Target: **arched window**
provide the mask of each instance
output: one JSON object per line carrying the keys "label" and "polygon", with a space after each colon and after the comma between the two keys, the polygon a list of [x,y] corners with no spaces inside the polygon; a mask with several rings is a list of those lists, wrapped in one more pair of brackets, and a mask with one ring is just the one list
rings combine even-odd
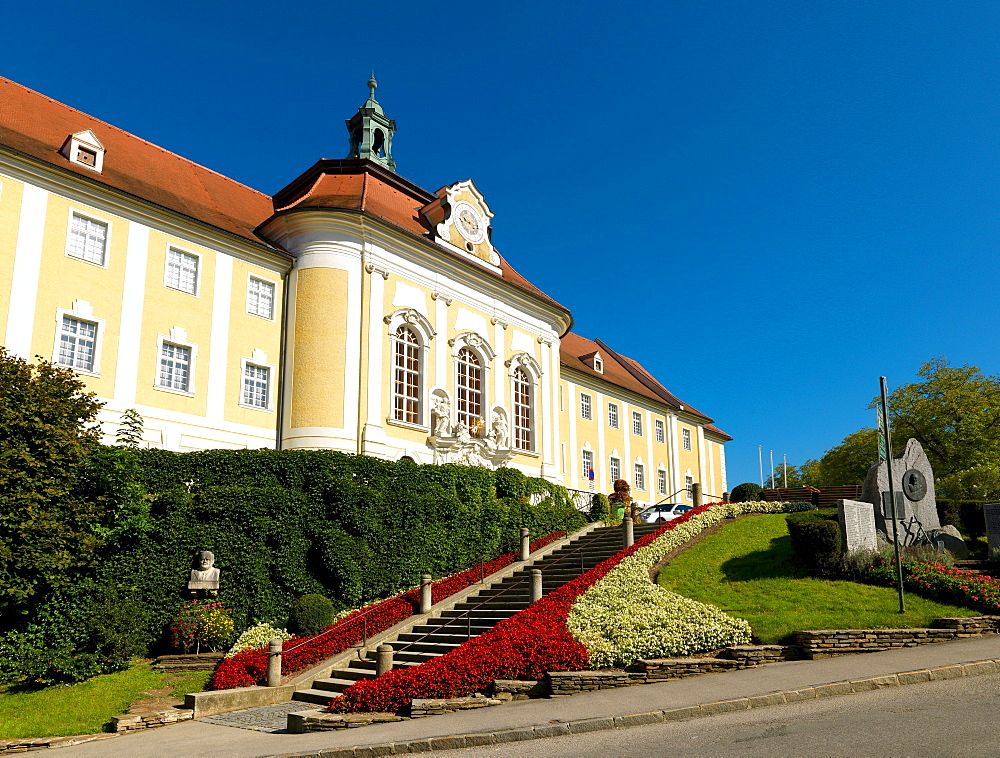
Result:
{"label": "arched window", "polygon": [[517,368],[513,373],[514,445],[515,449],[529,451],[533,449],[532,428],[533,399],[532,384],[526,371],[522,368]]}
{"label": "arched window", "polygon": [[420,346],[418,338],[409,326],[399,326],[395,332],[394,353],[393,414],[394,419],[415,424],[420,424]]}
{"label": "arched window", "polygon": [[456,360],[457,372],[457,421],[464,424],[471,430],[476,431],[482,422],[482,367],[479,357],[466,346],[459,350]]}

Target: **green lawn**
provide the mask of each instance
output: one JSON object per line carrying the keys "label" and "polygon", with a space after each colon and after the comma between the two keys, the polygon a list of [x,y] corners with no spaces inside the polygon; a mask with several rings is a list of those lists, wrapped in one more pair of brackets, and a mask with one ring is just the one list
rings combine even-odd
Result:
{"label": "green lawn", "polygon": [[[125,713],[131,702],[142,697],[143,691],[172,687],[172,695],[182,699],[185,693],[203,690],[211,672],[186,672],[170,674],[152,670],[150,661],[136,661],[128,670],[99,676],[77,684],[55,686],[35,691],[0,690],[0,739],[77,735],[102,732],[113,716]],[[178,677],[174,682],[164,679]]]}
{"label": "green lawn", "polygon": [[747,620],[762,643],[773,644],[784,640],[792,631],[818,629],[925,627],[936,617],[978,615],[972,610],[930,601],[907,592],[905,600],[907,612],[899,615],[897,590],[843,581],[834,581],[798,576],[791,566],[792,548],[783,513],[741,518],[724,526],[720,531],[678,556],[660,573],[659,584],[681,595],[718,606],[730,614]]}

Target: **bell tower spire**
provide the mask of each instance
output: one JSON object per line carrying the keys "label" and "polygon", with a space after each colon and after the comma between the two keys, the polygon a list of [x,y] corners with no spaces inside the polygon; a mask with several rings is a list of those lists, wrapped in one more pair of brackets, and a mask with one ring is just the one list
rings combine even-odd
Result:
{"label": "bell tower spire", "polygon": [[395,172],[395,164],[391,152],[392,136],[395,130],[395,121],[386,117],[381,106],[375,98],[375,91],[378,85],[373,73],[367,84],[370,91],[369,97],[352,118],[346,121],[350,142],[350,150],[348,158],[360,158],[372,160]]}

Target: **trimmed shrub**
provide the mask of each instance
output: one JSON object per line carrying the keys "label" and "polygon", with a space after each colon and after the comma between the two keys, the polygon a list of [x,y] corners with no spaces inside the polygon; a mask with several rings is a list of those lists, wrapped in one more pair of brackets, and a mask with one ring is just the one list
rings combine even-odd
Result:
{"label": "trimmed shrub", "polygon": [[843,551],[843,542],[839,524],[815,510],[790,514],[786,519],[796,560],[803,569],[812,575],[827,576],[836,572],[840,564]]}
{"label": "trimmed shrub", "polygon": [[306,636],[317,634],[334,621],[335,611],[333,603],[323,595],[317,594],[307,594],[297,599],[291,606],[289,614],[289,629],[294,633]]}
{"label": "trimmed shrub", "polygon": [[819,506],[807,501],[793,501],[785,503],[785,510],[790,513],[817,510]]}
{"label": "trimmed shrub", "polygon": [[729,502],[737,503],[763,500],[762,493],[764,489],[755,483],[748,482],[740,484],[733,488],[729,498]]}
{"label": "trimmed shrub", "polygon": [[610,519],[610,503],[607,496],[602,493],[597,493],[592,497],[591,506],[588,513],[588,517],[590,521],[604,521]]}

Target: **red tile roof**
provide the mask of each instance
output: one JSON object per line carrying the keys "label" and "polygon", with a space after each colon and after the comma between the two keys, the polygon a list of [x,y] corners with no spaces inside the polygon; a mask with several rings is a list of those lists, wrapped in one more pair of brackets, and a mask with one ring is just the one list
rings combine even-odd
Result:
{"label": "red tile roof", "polygon": [[[643,367],[637,361],[619,354],[600,340],[593,341],[571,332],[563,336],[561,343],[561,364],[567,367],[622,388],[699,418],[706,422],[705,430],[728,439],[732,439],[729,435],[711,425],[712,419],[679,399],[671,393]],[[596,371],[583,360],[593,355],[597,350],[601,352],[603,359],[603,373]]]}
{"label": "red tile roof", "polygon": [[[318,162],[274,196],[275,213],[283,213],[306,208],[331,208],[361,211],[434,245],[435,250],[477,268],[487,275],[496,274],[462,256],[431,242],[428,236],[431,230],[426,215],[419,212],[428,205],[439,202],[439,198],[373,161],[365,159],[325,159]],[[500,278],[518,288],[562,310],[568,314],[569,310],[526,280],[500,255]]]}
{"label": "red tile roof", "polygon": [[[0,76],[0,143],[29,156],[252,241],[262,243],[253,230],[272,214],[270,197],[113,126]],[[69,161],[59,152],[69,136],[85,129],[91,129],[105,148],[103,172],[99,174]]]}

